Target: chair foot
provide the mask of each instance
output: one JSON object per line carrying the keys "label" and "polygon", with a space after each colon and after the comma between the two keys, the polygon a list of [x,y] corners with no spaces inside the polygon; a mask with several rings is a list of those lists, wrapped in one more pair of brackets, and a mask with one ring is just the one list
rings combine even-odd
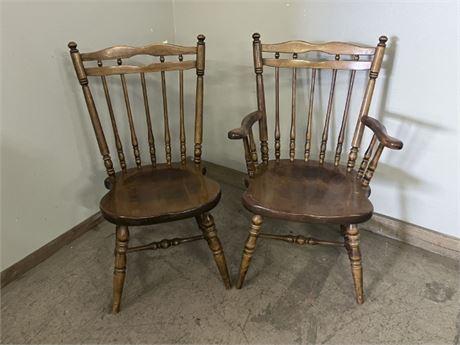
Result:
{"label": "chair foot", "polygon": [[346,226],[345,235],[345,241],[351,265],[352,274],[355,288],[356,300],[358,304],[364,304],[363,281],[363,275],[361,259],[361,255],[359,243],[359,232],[358,228],[356,224],[351,224]]}
{"label": "chair foot", "polygon": [[231,289],[231,283],[229,275],[225,257],[221,243],[218,237],[214,221],[212,215],[208,213],[204,213],[196,218],[197,222],[205,237],[208,243],[209,247],[212,252],[217,266],[226,289]]}
{"label": "chair foot", "polygon": [[119,312],[120,308],[122,293],[125,279],[126,263],[126,254],[128,245],[129,237],[129,231],[127,226],[116,226],[116,235],[115,258],[114,270],[113,277],[113,296],[112,313],[115,314]]}
{"label": "chair foot", "polygon": [[260,215],[254,215],[252,218],[251,226],[248,237],[246,241],[241,261],[237,283],[235,288],[239,289],[242,287],[245,277],[249,267],[251,259],[255,249],[257,240],[261,227],[263,220]]}

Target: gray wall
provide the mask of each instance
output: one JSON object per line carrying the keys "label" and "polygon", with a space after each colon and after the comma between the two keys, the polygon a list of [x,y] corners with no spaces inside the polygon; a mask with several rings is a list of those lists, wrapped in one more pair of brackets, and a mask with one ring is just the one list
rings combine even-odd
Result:
{"label": "gray wall", "polygon": [[89,51],[121,43],[135,45],[174,39],[172,1],[138,2],[54,2],[3,2],[1,19],[2,43],[2,69],[1,180],[2,184],[1,205],[2,210],[1,225],[1,269],[6,268],[98,211],[98,203],[105,190],[102,183],[105,173],[84,103],[83,96],[71,63],[67,47],[68,41],[75,40],[82,51]]}
{"label": "gray wall", "polygon": [[[235,169],[244,170],[242,144],[226,140],[227,130],[238,126],[243,115],[256,108],[255,86],[252,66],[251,33],[259,31],[264,42],[277,42],[296,38],[313,41],[342,40],[374,45],[381,33],[390,37],[387,59],[379,81],[371,113],[386,124],[390,133],[401,138],[406,145],[402,152],[386,152],[373,183],[372,200],[378,212],[460,238],[458,214],[459,169],[458,108],[458,42],[455,23],[459,21],[456,1],[428,2],[399,2],[287,1],[168,1],[142,2],[2,2],[2,39],[1,190],[1,270],[6,268],[96,212],[104,190],[101,183],[105,175],[79,87],[70,62],[66,45],[69,40],[77,41],[82,52],[120,43],[138,45],[167,40],[179,44],[194,45],[198,32],[207,35],[207,60],[205,82],[205,121],[204,158]],[[282,131],[285,139],[289,125],[289,96],[287,92],[283,105]],[[300,95],[298,107],[300,120],[306,100]],[[188,123],[192,125],[193,103],[187,105]],[[272,79],[267,72],[267,88],[270,92]],[[304,128],[299,126],[299,146]],[[287,90],[289,82],[287,77],[282,88]],[[273,118],[273,107],[269,108],[269,118]]]}

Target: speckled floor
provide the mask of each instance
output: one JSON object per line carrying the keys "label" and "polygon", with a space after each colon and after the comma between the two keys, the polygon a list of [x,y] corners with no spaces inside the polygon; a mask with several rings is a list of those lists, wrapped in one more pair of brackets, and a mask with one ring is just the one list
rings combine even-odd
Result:
{"label": "speckled floor", "polygon": [[[191,243],[161,251],[133,253],[128,258],[128,271],[121,314],[110,315],[112,259],[114,239],[113,225],[103,223],[1,290],[1,343],[67,343],[130,343],[257,344],[460,344],[459,264],[453,260],[364,231],[361,238],[364,261],[364,282],[366,301],[361,307],[355,304],[349,262],[344,249],[329,247],[302,247],[276,241],[260,240],[243,289],[225,290],[205,241]],[[232,279],[236,274],[250,217],[240,204],[241,189],[223,183],[223,200],[213,212],[225,250]],[[132,244],[199,232],[193,219],[131,230]],[[274,232],[313,233],[316,237],[339,238],[338,229],[267,220],[262,229]]]}

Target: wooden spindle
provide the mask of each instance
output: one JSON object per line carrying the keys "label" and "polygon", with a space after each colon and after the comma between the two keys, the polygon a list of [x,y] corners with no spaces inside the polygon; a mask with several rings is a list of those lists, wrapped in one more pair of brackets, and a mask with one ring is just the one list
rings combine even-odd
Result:
{"label": "wooden spindle", "polygon": [[[346,128],[348,121],[348,117],[352,92],[353,87],[356,73],[356,70],[352,70],[350,76],[349,84],[347,94],[342,121],[337,144],[335,156],[334,165],[337,166],[340,164],[341,155],[342,151],[345,134]],[[355,58],[356,62],[359,58],[356,54]]]}
{"label": "wooden spindle", "polygon": [[247,171],[248,174],[250,178],[254,177],[255,172],[255,168],[254,163],[251,156],[251,147],[248,136],[243,138],[243,143],[245,152],[245,156]]}
{"label": "wooden spindle", "polygon": [[[276,160],[280,160],[280,133],[279,112],[279,67],[275,67],[275,156]],[[277,51],[275,54],[275,59],[279,59],[280,55]]]}
{"label": "wooden spindle", "polygon": [[310,157],[311,148],[312,126],[312,119],[314,99],[315,81],[316,77],[317,69],[312,69],[311,81],[310,83],[309,104],[308,115],[306,133],[305,154],[304,157],[305,162],[308,162]]}
{"label": "wooden spindle", "polygon": [[[114,135],[115,143],[120,164],[121,170],[126,170],[126,164],[123,149],[118,130],[115,118],[112,104],[108,87],[107,81],[105,76],[101,76],[101,79],[107,104],[112,127]],[[98,66],[102,68],[103,64],[102,61],[98,61]]]}
{"label": "wooden spindle", "polygon": [[110,178],[115,175],[113,165],[108,147],[99,117],[95,104],[95,103],[88,85],[88,81],[82,59],[75,42],[69,42],[68,46],[70,50],[71,57],[76,73],[78,79],[83,91],[85,100],[96,137],[101,155],[102,155],[107,174]]}
{"label": "wooden spindle", "polygon": [[[179,100],[180,126],[180,150],[181,164],[185,164],[186,162],[186,138],[185,131],[184,108],[184,85],[183,70],[179,70],[179,96],[180,102]],[[183,56],[179,54],[179,61],[183,62]]]}
{"label": "wooden spindle", "polygon": [[361,121],[362,117],[367,115],[371,104],[371,101],[375,86],[376,80],[379,74],[384,55],[387,39],[386,35],[379,38],[379,43],[376,48],[369,74],[369,79],[355,128],[352,144],[348,158],[347,167],[347,171],[350,172],[354,169],[355,164],[358,154],[359,147],[361,143],[364,127]]}
{"label": "wooden spindle", "polygon": [[205,35],[198,35],[197,50],[197,65],[196,72],[197,76],[196,89],[195,121],[195,135],[194,158],[194,162],[197,166],[201,164],[202,143],[203,121],[203,88],[204,80],[203,80],[205,65]]}
{"label": "wooden spindle", "polygon": [[268,162],[269,153],[268,146],[268,136],[267,123],[265,103],[265,99],[263,77],[263,67],[262,48],[262,44],[260,40],[260,33],[255,33],[252,35],[253,39],[253,51],[254,65],[256,76],[257,92],[257,96],[258,110],[263,114],[259,121],[259,137],[261,144],[261,150],[262,162],[267,165]]}
{"label": "wooden spindle", "polygon": [[146,86],[145,75],[144,73],[140,73],[141,82],[143,94],[144,104],[146,117],[148,137],[149,149],[150,156],[152,165],[156,167],[156,155],[154,137],[152,128],[150,112],[149,107],[147,90]]}
{"label": "wooden spindle", "polygon": [[[295,148],[296,120],[296,89],[297,69],[293,67],[292,73],[291,102],[291,119],[290,138],[289,153],[290,157],[290,161],[293,162],[295,158]],[[293,59],[297,59],[297,54],[293,53]]]}
{"label": "wooden spindle", "polygon": [[373,149],[377,139],[375,135],[373,135],[370,143],[366,151],[360,166],[357,176],[358,178],[362,178],[368,165],[368,163],[373,151]]}
{"label": "wooden spindle", "polygon": [[[136,166],[141,167],[141,162],[139,149],[138,142],[135,130],[129,98],[128,92],[125,75],[121,74],[120,76],[122,85],[123,92],[126,108],[128,120],[129,125],[130,129],[131,140],[134,154]],[[116,60],[120,66],[122,64],[121,59]]]}
{"label": "wooden spindle", "polygon": [[258,160],[257,154],[257,150],[255,142],[253,132],[251,127],[249,130],[249,143],[251,158],[254,164],[257,164]]}
{"label": "wooden spindle", "polygon": [[[167,99],[166,82],[165,71],[161,71],[161,75],[162,97],[163,104],[164,124],[164,131],[165,149],[166,163],[171,166],[171,141],[169,125],[168,108]],[[160,62],[162,63],[166,62],[164,56],[160,56]]]}
{"label": "wooden spindle", "polygon": [[[332,77],[330,90],[328,104],[326,114],[325,122],[323,130],[321,144],[320,146],[319,163],[322,164],[324,163],[328,137],[329,127],[332,108],[334,93],[336,81],[337,71],[335,68],[332,72]],[[338,60],[339,55],[336,55],[336,60]]]}
{"label": "wooden spindle", "polygon": [[384,148],[383,144],[379,143],[374,155],[367,168],[362,180],[362,185],[366,188],[369,184],[377,167],[379,159]]}

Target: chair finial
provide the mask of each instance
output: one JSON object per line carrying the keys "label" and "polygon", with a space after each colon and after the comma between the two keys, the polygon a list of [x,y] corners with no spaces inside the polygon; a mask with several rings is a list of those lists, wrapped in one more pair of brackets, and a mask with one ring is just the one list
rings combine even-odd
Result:
{"label": "chair finial", "polygon": [[252,36],[252,37],[254,40],[254,41],[258,42],[260,39],[260,34],[258,33],[254,33]]}
{"label": "chair finial", "polygon": [[379,46],[386,46],[386,42],[388,41],[388,37],[383,35],[379,37]]}
{"label": "chair finial", "polygon": [[199,42],[199,44],[203,44],[205,39],[205,36],[203,34],[199,34],[197,37],[197,38]]}
{"label": "chair finial", "polygon": [[71,52],[75,52],[79,51],[77,49],[77,43],[73,41],[70,41],[68,44],[68,48],[69,48]]}

